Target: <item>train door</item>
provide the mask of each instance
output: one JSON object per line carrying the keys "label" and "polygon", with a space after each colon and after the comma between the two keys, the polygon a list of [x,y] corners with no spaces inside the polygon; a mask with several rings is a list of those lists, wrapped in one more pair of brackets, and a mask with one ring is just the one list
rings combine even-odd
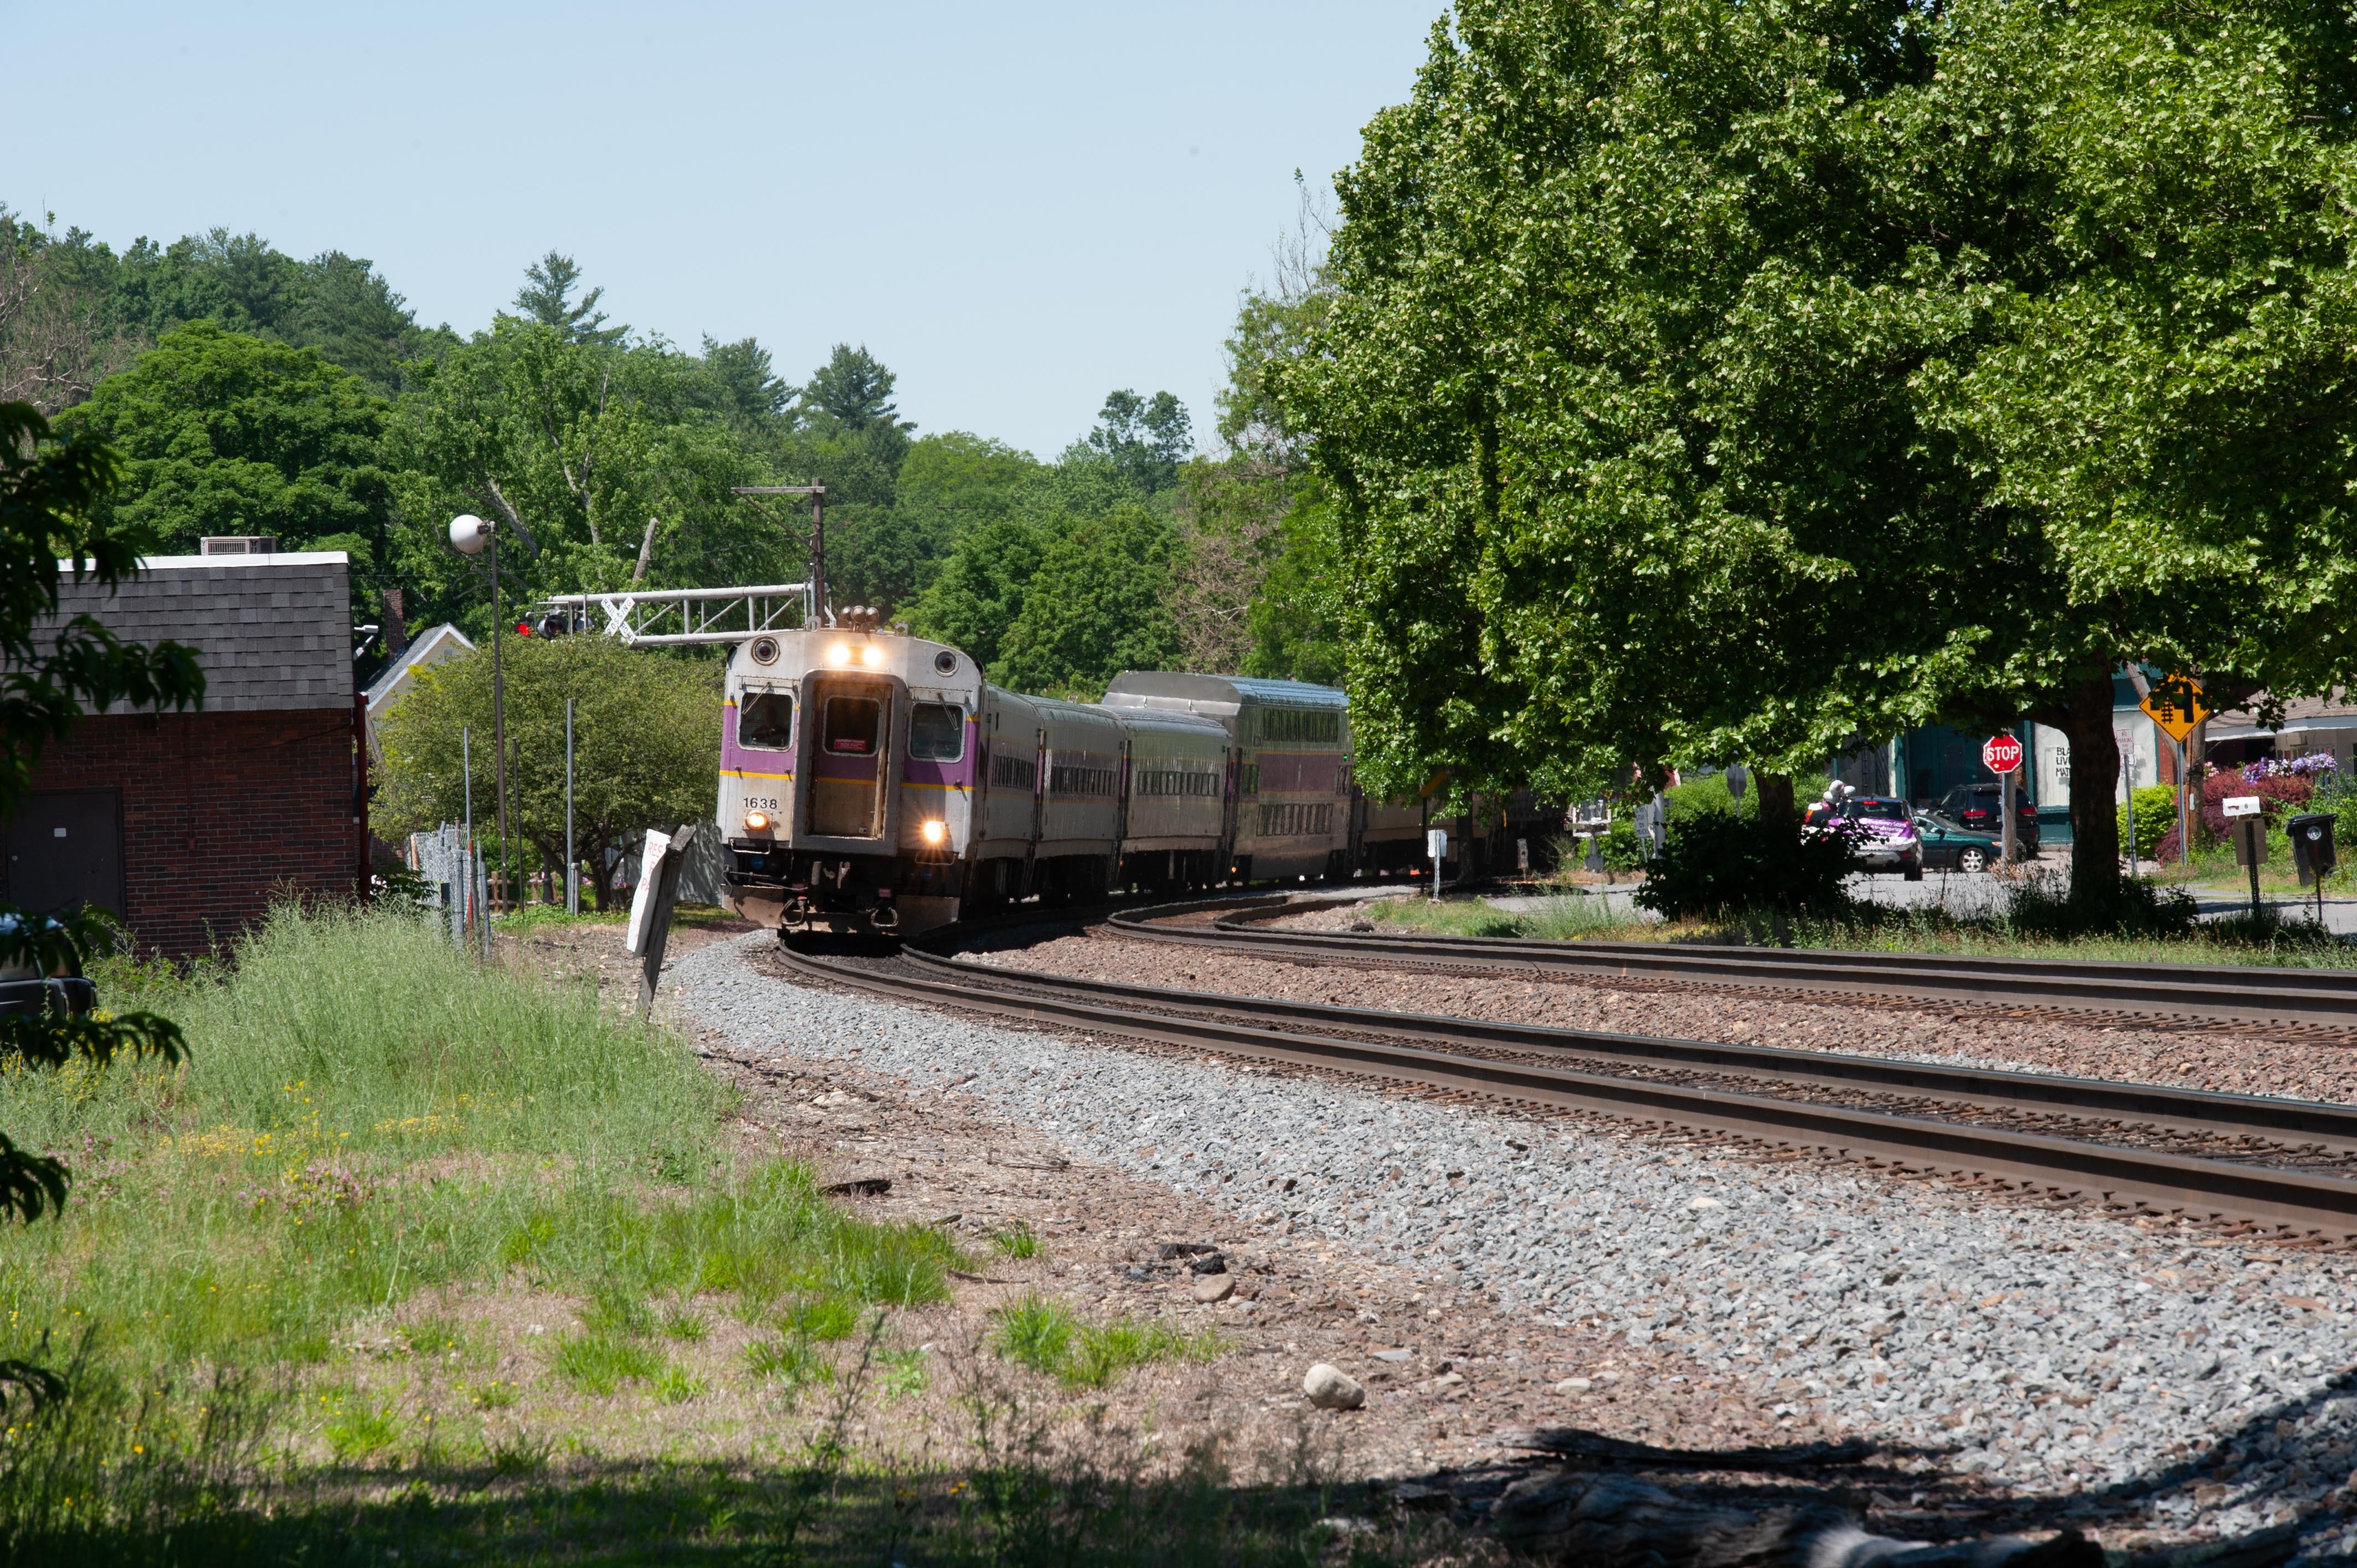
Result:
{"label": "train door", "polygon": [[805,683],[803,777],[810,780],[805,800],[804,831],[809,836],[845,840],[883,840],[888,811],[895,716],[892,684],[870,678],[817,675]]}

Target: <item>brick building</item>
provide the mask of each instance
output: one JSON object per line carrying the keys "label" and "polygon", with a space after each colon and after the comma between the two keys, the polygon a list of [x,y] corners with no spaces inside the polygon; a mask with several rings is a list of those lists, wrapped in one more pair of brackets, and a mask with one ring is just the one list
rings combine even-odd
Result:
{"label": "brick building", "polygon": [[157,714],[116,709],[86,718],[45,754],[31,802],[5,826],[6,901],[45,912],[92,902],[123,914],[145,950],[181,957],[232,938],[283,892],[350,896],[365,862],[348,563],[341,552],[158,557],[113,595],[94,585],[64,586],[63,615],[90,614],[127,641],[177,640],[197,650],[208,687],[200,711]]}

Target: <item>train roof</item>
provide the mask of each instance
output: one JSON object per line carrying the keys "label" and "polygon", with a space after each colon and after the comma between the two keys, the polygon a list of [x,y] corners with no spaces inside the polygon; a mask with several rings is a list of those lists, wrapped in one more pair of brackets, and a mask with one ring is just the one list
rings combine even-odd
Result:
{"label": "train roof", "polygon": [[1338,710],[1347,710],[1348,695],[1339,689],[1294,681],[1166,671],[1123,671],[1112,681],[1103,702],[1110,707],[1158,708],[1232,715],[1246,703]]}

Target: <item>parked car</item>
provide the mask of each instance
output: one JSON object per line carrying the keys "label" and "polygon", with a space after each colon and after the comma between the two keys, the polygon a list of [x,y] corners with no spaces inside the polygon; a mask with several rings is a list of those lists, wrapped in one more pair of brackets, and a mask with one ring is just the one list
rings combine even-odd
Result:
{"label": "parked car", "polygon": [[[43,977],[30,964],[14,961],[0,964],[0,1018],[86,1013],[96,1005],[97,997],[94,983],[81,975],[77,965],[69,972]],[[13,913],[0,916],[0,933],[15,934],[23,917]],[[59,929],[59,922],[46,917],[35,917],[39,928],[52,932]]]}
{"label": "parked car", "polygon": [[1855,794],[1837,808],[1842,827],[1848,832],[1860,863],[1868,870],[1900,870],[1908,881],[1921,880],[1923,874],[1922,846],[1917,832],[1913,812],[1906,801],[1891,798]]}
{"label": "parked car", "polygon": [[[1936,810],[1968,832],[1986,834],[2002,842],[2002,785],[1996,782],[1962,785],[1951,789],[1938,803]],[[2040,831],[2036,806],[2018,794],[2016,804],[2016,837],[2023,853],[2034,855],[2040,851]]]}
{"label": "parked car", "polygon": [[1976,874],[2001,861],[2002,843],[1986,832],[1974,832],[1938,811],[1918,812],[1916,822],[1924,866],[1929,869],[1950,869]]}

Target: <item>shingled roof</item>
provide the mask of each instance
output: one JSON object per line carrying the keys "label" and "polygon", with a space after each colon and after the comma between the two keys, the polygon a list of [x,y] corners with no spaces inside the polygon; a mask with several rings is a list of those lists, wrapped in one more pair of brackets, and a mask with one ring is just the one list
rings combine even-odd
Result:
{"label": "shingled roof", "polygon": [[[354,693],[349,562],[343,552],[300,552],[271,554],[154,557],[145,562],[140,575],[111,591],[96,582],[61,583],[60,619],[87,613],[124,640],[145,644],[171,639],[196,649],[207,682],[202,712],[211,713],[351,708]],[[133,711],[120,703],[108,712]]]}

